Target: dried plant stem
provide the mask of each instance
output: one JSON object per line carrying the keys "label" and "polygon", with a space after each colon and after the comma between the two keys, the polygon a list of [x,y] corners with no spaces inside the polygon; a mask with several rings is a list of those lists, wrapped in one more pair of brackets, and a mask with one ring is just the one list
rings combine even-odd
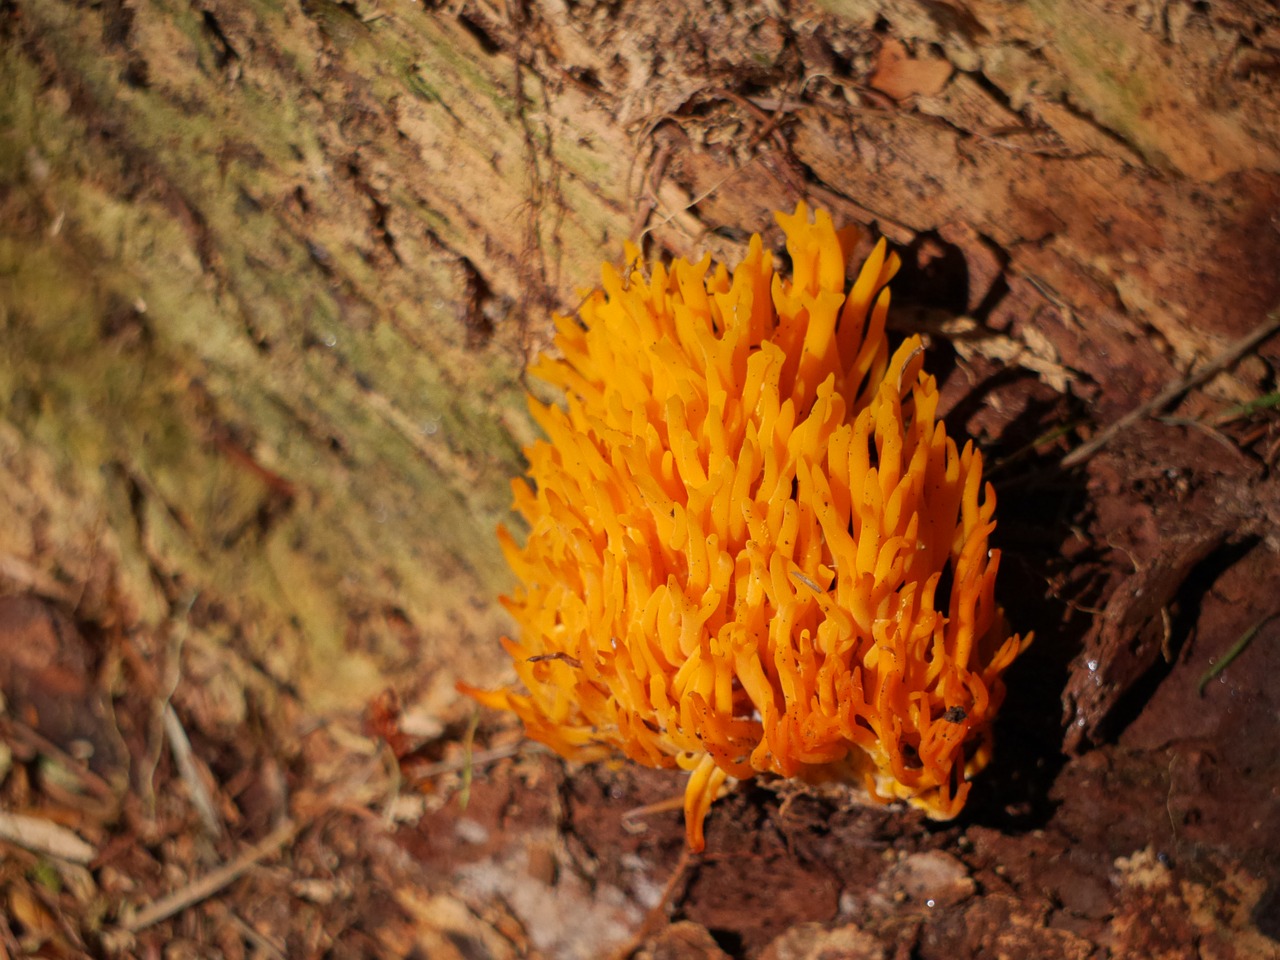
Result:
{"label": "dried plant stem", "polygon": [[112,804],[118,803],[118,794],[107,781],[92,771],[84,761],[72,756],[60,747],[23,722],[9,718],[0,722],[0,734],[6,740],[19,743],[57,761],[60,766],[74,775],[80,785],[87,791]]}
{"label": "dried plant stem", "polygon": [[484,751],[475,751],[459,758],[437,762],[412,769],[411,773],[415,779],[422,780],[448,773],[461,772],[469,768],[473,770],[516,755],[532,746],[522,741]]}
{"label": "dried plant stem", "polygon": [[169,741],[172,754],[183,781],[186,785],[192,802],[207,833],[213,837],[221,837],[224,831],[213,800],[204,781],[201,777],[189,740],[179,718],[170,703],[166,702],[163,708],[162,717],[165,734]]}
{"label": "dried plant stem", "polygon": [[686,847],[664,887],[659,900],[648,913],[640,927],[629,941],[613,953],[611,960],[629,960],[669,921],[668,908],[674,898],[677,887],[686,877],[691,864],[697,855]]}
{"label": "dried plant stem", "polygon": [[258,843],[246,850],[234,860],[187,885],[153,902],[123,923],[124,929],[135,933],[164,920],[214,895],[232,883],[260,861],[272,855],[291,842],[299,831],[301,825],[288,820],[274,830]]}
{"label": "dried plant stem", "polygon": [[233,923],[243,936],[248,940],[262,953],[272,960],[285,960],[285,954],[280,946],[259,932],[235,912],[231,912],[230,917]]}
{"label": "dried plant stem", "polygon": [[1116,436],[1144,417],[1164,407],[1182,394],[1204,382],[1242,357],[1280,329],[1280,304],[1269,312],[1266,319],[1247,335],[1234,343],[1203,367],[1184,378],[1169,385],[1157,395],[1129,412],[1113,423],[1092,439],[1067,454],[1061,461],[1061,467],[1069,468],[1080,464],[1106,445]]}

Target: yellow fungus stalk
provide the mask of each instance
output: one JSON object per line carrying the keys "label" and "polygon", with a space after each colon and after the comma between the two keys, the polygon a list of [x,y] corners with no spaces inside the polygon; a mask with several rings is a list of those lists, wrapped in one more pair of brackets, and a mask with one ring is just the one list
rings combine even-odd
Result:
{"label": "yellow fungus stalk", "polygon": [[935,416],[939,396],[914,335],[890,354],[885,332],[889,283],[900,263],[880,241],[848,290],[844,271],[857,233],[800,203],[793,215],[778,214],[793,266],[790,280],[778,275],[758,235],[733,273],[709,260],[646,265],[628,246],[629,274],[604,266],[602,288],[589,294],[576,318],[557,317],[559,358],[542,357],[531,372],[564,392],[564,405],[529,402],[546,438],[528,447],[529,477],[514,480],[515,505],[530,527],[523,547],[503,528],[499,540],[521,587],[503,601],[519,625],[519,640],[505,639],[520,685],[495,692],[462,688],[484,704],[518,713],[531,737],[576,760],[624,755],[646,766],[687,769],[686,826],[690,847],[703,849],[703,819],[726,781],[764,774],[852,784],[876,801],[904,800],[938,819],[952,818],[965,803],[971,777],[990,760],[991,724],[1004,692],[1000,676],[1028,642],[1010,633],[993,596],[999,553],[988,549],[996,501],[972,442],[960,451]]}

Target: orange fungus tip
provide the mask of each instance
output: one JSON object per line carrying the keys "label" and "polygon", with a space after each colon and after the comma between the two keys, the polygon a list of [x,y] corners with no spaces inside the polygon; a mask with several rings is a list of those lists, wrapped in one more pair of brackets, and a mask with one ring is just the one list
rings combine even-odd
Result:
{"label": "orange fungus tip", "polygon": [[528,476],[514,481],[515,505],[529,527],[524,545],[501,529],[500,542],[520,586],[504,602],[519,626],[519,640],[504,640],[520,683],[498,692],[464,688],[485,705],[517,712],[530,735],[571,759],[592,760],[622,754],[646,766],[689,770],[684,808],[689,846],[703,848],[703,821],[726,781],[764,775],[849,783],[875,801],[903,800],[937,819],[950,819],[963,807],[971,778],[991,757],[991,723],[1005,692],[1000,677],[1028,641],[1011,634],[993,595],[999,554],[988,548],[996,502],[974,445],[959,448],[936,417],[938,393],[916,335],[891,350],[884,327],[898,258],[880,241],[850,283],[845,270],[856,235],[800,202],[794,214],[778,214],[792,264],[789,279],[775,272],[772,256],[756,235],[735,271],[710,261],[645,264],[630,247],[628,274],[605,264],[601,288],[586,296],[577,318],[557,317],[559,358],[541,357],[532,372],[564,393],[564,404],[529,403],[545,437],[527,448]]}

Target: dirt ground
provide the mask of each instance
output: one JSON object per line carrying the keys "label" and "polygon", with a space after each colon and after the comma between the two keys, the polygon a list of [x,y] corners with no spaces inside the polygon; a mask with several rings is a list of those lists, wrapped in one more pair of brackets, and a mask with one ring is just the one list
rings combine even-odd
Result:
{"label": "dirt ground", "polygon": [[74,620],[74,605],[31,593],[0,598],[0,677],[6,705],[0,761],[5,909],[0,942],[7,956],[303,956],[764,958],[1155,957],[1280,957],[1280,633],[1275,471],[1280,422],[1253,412],[1206,429],[1195,397],[1163,419],[1141,421],[1073,472],[1058,467],[1067,440],[1035,441],[1077,413],[1038,382],[958,362],[948,372],[941,348],[949,417],[987,442],[1001,501],[999,539],[1007,557],[1000,589],[1012,622],[1038,636],[1010,673],[994,765],[980,776],[963,816],[943,826],[901,809],[861,808],[835,790],[819,796],[784,783],[744,783],[713,807],[704,855],[685,854],[677,776],[624,765],[575,768],[530,745],[500,716],[439,718],[402,712],[392,691],[370,703],[362,717],[308,715],[287,686],[264,684],[208,648],[186,647],[182,682],[172,675],[173,654],[189,636],[217,635],[223,611],[196,601],[168,635],[139,635]]}

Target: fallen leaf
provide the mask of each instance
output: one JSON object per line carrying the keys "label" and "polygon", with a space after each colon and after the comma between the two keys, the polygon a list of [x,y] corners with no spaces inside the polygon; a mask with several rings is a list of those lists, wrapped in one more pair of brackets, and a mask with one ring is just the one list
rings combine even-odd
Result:
{"label": "fallen leaf", "polygon": [[10,918],[18,923],[24,931],[24,939],[30,947],[42,943],[57,933],[57,924],[53,916],[25,886],[15,885],[8,890],[8,905]]}
{"label": "fallen leaf", "polygon": [[881,47],[875,68],[869,80],[871,86],[896,100],[902,100],[914,95],[931,96],[938,94],[945,86],[953,71],[952,63],[944,59],[935,57],[917,58],[910,56],[901,41],[894,39],[885,40]]}
{"label": "fallen leaf", "polygon": [[45,819],[25,815],[0,812],[0,838],[38,853],[81,864],[88,863],[97,856],[97,850],[71,830]]}

